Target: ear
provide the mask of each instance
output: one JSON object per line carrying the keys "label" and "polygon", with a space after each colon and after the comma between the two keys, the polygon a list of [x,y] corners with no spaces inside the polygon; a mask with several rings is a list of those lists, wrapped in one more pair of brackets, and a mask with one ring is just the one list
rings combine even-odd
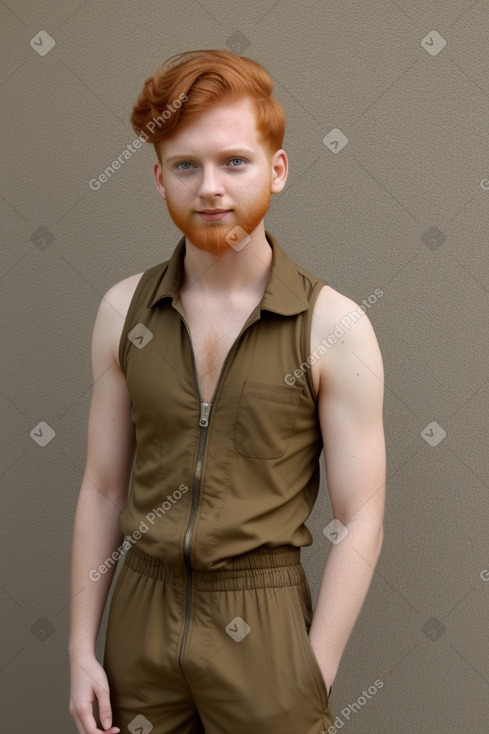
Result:
{"label": "ear", "polygon": [[159,161],[156,161],[153,168],[154,172],[155,181],[158,192],[162,198],[166,200],[165,189],[163,183],[162,171],[162,167]]}
{"label": "ear", "polygon": [[288,161],[286,153],[282,148],[274,153],[271,160],[271,172],[272,176],[271,183],[271,193],[278,193],[282,191],[286,182],[288,174]]}

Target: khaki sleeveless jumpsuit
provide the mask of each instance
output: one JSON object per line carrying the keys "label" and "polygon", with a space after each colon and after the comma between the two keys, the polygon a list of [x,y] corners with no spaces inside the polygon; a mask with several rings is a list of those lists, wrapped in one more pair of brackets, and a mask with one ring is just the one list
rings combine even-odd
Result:
{"label": "khaki sleeveless jumpsuit", "polygon": [[110,605],[104,661],[109,681],[115,725],[125,732],[140,734],[324,734],[334,725],[329,695],[307,636],[312,616],[310,591],[300,559],[300,547],[312,544],[312,537],[305,525],[318,494],[322,440],[309,362],[312,307],[324,282],[291,260],[268,231],[264,232],[273,254],[271,274],[261,301],[250,314],[225,359],[211,402],[201,400],[191,339],[179,293],[186,239],[181,238],[170,259],[145,271],[133,295],[122,332],[119,355],[131,399],[137,446],[128,499],[118,518],[126,552]]}

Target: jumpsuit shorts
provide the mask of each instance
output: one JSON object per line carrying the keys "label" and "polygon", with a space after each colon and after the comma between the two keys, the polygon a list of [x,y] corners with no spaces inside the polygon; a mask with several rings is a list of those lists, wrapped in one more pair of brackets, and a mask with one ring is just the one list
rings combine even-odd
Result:
{"label": "jumpsuit shorts", "polygon": [[327,734],[335,719],[330,707],[331,687],[328,693],[308,636],[312,615],[311,595],[298,548],[287,546],[272,548],[263,547],[229,560],[224,570],[192,571],[147,555],[133,545],[128,551],[115,586],[108,618],[104,662],[109,683],[114,726],[119,726],[122,734],[299,734]]}

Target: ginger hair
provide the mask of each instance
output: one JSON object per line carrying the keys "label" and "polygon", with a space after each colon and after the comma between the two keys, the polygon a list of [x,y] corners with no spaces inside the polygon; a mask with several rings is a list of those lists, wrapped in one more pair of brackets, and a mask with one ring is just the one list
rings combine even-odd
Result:
{"label": "ginger hair", "polygon": [[272,78],[265,68],[252,59],[238,55],[226,50],[197,50],[172,55],[156,69],[152,76],[147,78],[130,117],[131,125],[138,135],[145,134],[144,141],[153,144],[159,161],[161,161],[158,143],[192,122],[204,111],[219,103],[236,101],[244,97],[251,100],[255,112],[256,126],[260,142],[271,156],[282,147],[285,130],[285,113],[280,103],[272,94],[274,83]]}

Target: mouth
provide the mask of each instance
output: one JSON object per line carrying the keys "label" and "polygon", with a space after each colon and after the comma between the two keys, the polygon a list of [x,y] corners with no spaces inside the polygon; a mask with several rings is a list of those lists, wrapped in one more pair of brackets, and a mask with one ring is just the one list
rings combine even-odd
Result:
{"label": "mouth", "polygon": [[202,210],[197,212],[201,218],[211,221],[215,220],[219,220],[223,218],[233,210],[228,210],[218,209],[212,210],[208,210]]}

